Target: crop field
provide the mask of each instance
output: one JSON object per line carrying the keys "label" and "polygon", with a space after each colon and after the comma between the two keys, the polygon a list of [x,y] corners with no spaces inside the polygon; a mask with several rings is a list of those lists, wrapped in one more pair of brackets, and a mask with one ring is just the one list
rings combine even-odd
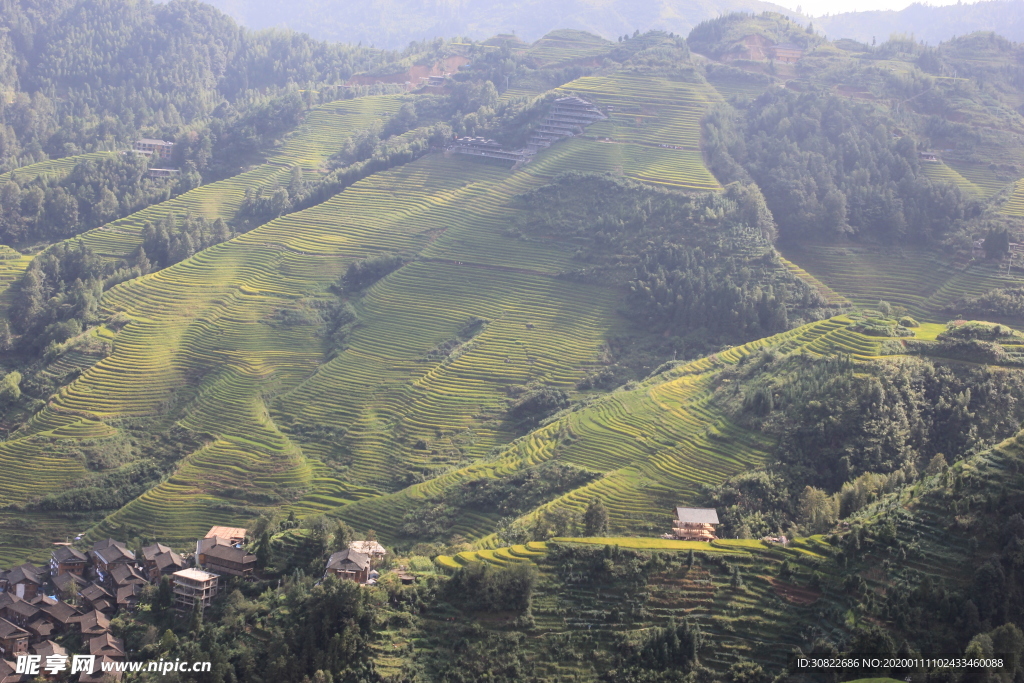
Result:
{"label": "crop field", "polygon": [[1024,217],[1024,180],[1019,180],[1016,185],[1013,193],[1007,202],[1001,207],[1001,212],[1011,216]]}
{"label": "crop field", "polygon": [[[260,505],[292,500],[304,513],[366,499],[411,467],[438,468],[475,458],[512,437],[494,416],[502,412],[508,384],[538,381],[571,388],[617,325],[613,290],[560,281],[552,276],[569,263],[569,253],[494,235],[507,225],[508,199],[539,182],[533,176],[435,155],[362,181],[322,205],[277,220],[165,270],[112,289],[104,299],[105,311],[124,311],[134,320],[117,337],[114,352],[61,392],[52,407],[36,415],[24,438],[63,422],[69,413],[97,418],[166,416],[217,439],[184,460],[172,477],[108,518],[93,534],[142,529],[173,542],[190,537],[213,520],[229,524]],[[423,257],[375,285],[358,304],[359,324],[342,353],[321,366],[323,347],[314,325],[285,326],[274,323],[278,312],[327,287],[351,260],[384,251],[421,252]],[[326,465],[338,443],[294,436],[319,425],[345,426],[347,473],[342,481]],[[476,317],[488,321],[478,336],[443,361],[425,361],[426,355]],[[427,452],[411,448],[418,438],[431,442]],[[245,514],[230,510],[248,502]],[[67,472],[64,483],[81,474]]]}
{"label": "crop field", "polygon": [[546,165],[562,166],[569,165],[601,172],[611,172],[638,180],[683,189],[712,190],[721,187],[704,165],[700,149],[700,121],[712,95],[705,86],[657,77],[642,77],[632,74],[580,78],[560,88],[559,93],[579,95],[608,111],[609,120],[596,122],[587,128],[587,138],[564,141],[552,147],[559,155],[536,161],[526,167],[529,172],[539,174],[547,172]]}
{"label": "crop field", "polygon": [[912,316],[924,322],[942,323],[956,316],[941,309],[958,298],[977,296],[994,288],[1020,286],[1024,280],[1005,277],[1004,272],[992,265],[975,263],[966,267],[953,263],[938,254],[909,250],[902,253],[893,253],[878,249],[851,247],[812,246],[799,249],[784,249],[786,257],[858,306],[873,307],[881,300],[905,307]]}
{"label": "crop field", "polygon": [[84,154],[48,160],[18,168],[0,175],[0,186],[15,176],[22,183],[36,178],[40,176],[63,176],[69,173],[76,164],[82,161],[90,159],[99,159],[114,153],[112,152],[94,152]]}
{"label": "crop field", "polygon": [[[439,557],[437,563],[441,571],[451,571],[472,562],[485,562],[504,567],[512,561],[531,561],[540,569],[540,578],[533,596],[533,615],[536,625],[525,645],[540,679],[554,681],[600,681],[593,665],[599,656],[596,651],[613,651],[616,639],[686,618],[696,622],[713,645],[701,652],[701,663],[724,673],[737,659],[746,658],[775,670],[783,666],[792,646],[800,645],[802,629],[813,623],[831,632],[844,627],[825,615],[847,612],[847,600],[831,564],[822,564],[822,555],[801,550],[822,547],[818,542],[803,539],[787,548],[753,542],[728,549],[709,544],[630,538],[553,539],[544,549],[525,559],[520,546]],[[636,587],[601,576],[571,577],[560,570],[552,551],[563,545],[619,546],[622,551],[659,552],[672,563],[665,569],[648,574],[643,585]],[[442,637],[444,624],[427,622],[423,626],[436,637]],[[742,578],[742,586],[734,586],[730,577],[735,570]],[[572,639],[571,632],[585,631],[586,639]],[[787,562],[791,573],[780,576],[783,562]],[[692,550],[695,559],[690,567],[687,559]],[[817,583],[811,582],[814,571],[819,571]]]}
{"label": "crop field", "polygon": [[110,258],[123,258],[135,251],[141,240],[141,230],[146,222],[155,222],[170,214],[202,216],[210,220],[222,218],[239,229],[244,228],[237,220],[237,213],[247,189],[272,188],[289,181],[292,166],[318,170],[329,156],[339,149],[347,137],[398,110],[400,102],[396,96],[375,96],[335,102],[313,109],[299,128],[285,139],[264,164],[230,178],[199,187],[166,202],[148,207],[131,215],[85,233],[82,237],[86,244],[97,253]]}
{"label": "crop field", "polygon": [[[811,324],[679,366],[633,390],[616,392],[512,442],[496,460],[479,462],[393,494],[352,502],[337,510],[338,515],[356,526],[372,518],[376,532],[393,538],[404,514],[423,500],[460,481],[505,476],[517,470],[555,460],[602,473],[601,478],[558,499],[544,507],[565,507],[582,514],[592,497],[599,497],[608,509],[613,531],[657,535],[669,528],[672,507],[692,500],[700,484],[715,484],[762,461],[772,443],[763,436],[731,423],[710,400],[719,369],[769,344],[787,352],[802,348],[813,354],[830,355],[846,352],[863,361],[879,357],[881,340],[848,330],[851,320],[841,317]],[[498,521],[483,515],[463,518],[453,531],[477,539]],[[484,545],[493,545],[496,539],[487,536]]]}
{"label": "crop field", "polygon": [[972,196],[983,197],[987,196],[986,191],[979,187],[952,168],[944,163],[925,162],[921,164],[921,168],[925,176],[929,178],[933,183],[946,184],[951,184],[958,187],[965,193]]}
{"label": "crop field", "polygon": [[551,66],[557,64],[589,60],[607,53],[614,47],[613,43],[597,36],[583,31],[569,29],[552,31],[534,43],[526,52],[538,67]]}
{"label": "crop field", "polygon": [[1002,190],[1012,181],[1005,176],[1001,176],[999,172],[991,169],[987,165],[946,159],[945,164],[974,186],[980,193],[983,198],[989,198]]}

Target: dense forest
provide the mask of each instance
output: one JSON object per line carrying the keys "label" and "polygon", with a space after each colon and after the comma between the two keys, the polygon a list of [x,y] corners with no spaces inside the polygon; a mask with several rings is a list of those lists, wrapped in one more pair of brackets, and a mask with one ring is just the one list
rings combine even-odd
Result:
{"label": "dense forest", "polygon": [[572,249],[580,267],[562,274],[571,279],[621,279],[629,289],[624,313],[643,328],[680,339],[679,352],[688,345],[702,351],[721,343],[767,336],[804,321],[827,316],[831,308],[820,295],[780,266],[772,247],[777,227],[757,185],[734,183],[723,194],[687,195],[654,189],[635,183],[600,175],[567,174],[521,198],[522,211],[512,232],[524,239],[555,240]]}

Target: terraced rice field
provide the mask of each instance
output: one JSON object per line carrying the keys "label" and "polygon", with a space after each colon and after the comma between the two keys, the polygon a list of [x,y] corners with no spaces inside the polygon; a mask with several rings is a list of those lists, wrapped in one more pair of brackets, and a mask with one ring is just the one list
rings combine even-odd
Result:
{"label": "terraced rice field", "polygon": [[595,103],[608,113],[610,119],[596,122],[587,128],[587,137],[599,140],[570,140],[559,145],[566,148],[560,153],[574,155],[586,168],[617,173],[639,180],[685,189],[717,189],[721,186],[704,166],[700,148],[700,121],[711,97],[716,96],[706,86],[663,78],[624,73],[609,76],[584,77],[559,88],[560,93],[577,95]]}
{"label": "terraced rice field", "polygon": [[12,176],[17,178],[20,183],[35,179],[39,176],[63,176],[69,173],[77,163],[85,160],[102,158],[115,153],[112,152],[95,152],[44,161],[18,168],[6,173],[0,174],[0,185],[6,183]]}
{"label": "terraced rice field", "polygon": [[946,160],[945,164],[977,188],[983,198],[988,199],[1002,190],[1012,181],[1003,176],[997,171],[990,169],[988,165],[952,160]]}
{"label": "terraced rice field", "polygon": [[289,181],[292,167],[297,165],[308,170],[318,170],[354,131],[367,128],[399,109],[401,103],[397,96],[376,96],[339,101],[320,106],[309,112],[303,124],[283,141],[282,145],[271,154],[267,162],[253,169],[227,179],[202,186],[168,201],[153,206],[85,233],[82,237],[86,244],[97,253],[112,258],[123,258],[131,254],[141,242],[141,230],[146,222],[156,222],[169,214],[202,216],[210,220],[223,218],[238,229],[243,229],[236,216],[247,189],[272,188]]}
{"label": "terraced rice field", "polygon": [[1001,212],[1011,216],[1024,217],[1024,180],[1019,180],[1016,185],[1013,193],[1007,202],[1001,207]]}
{"label": "terraced rice field", "polygon": [[[714,484],[761,462],[772,444],[761,434],[750,432],[732,423],[710,400],[719,370],[768,344],[787,352],[800,349],[825,356],[843,352],[867,361],[881,354],[881,340],[848,330],[851,320],[841,317],[811,324],[677,367],[631,391],[614,392],[584,409],[567,414],[552,423],[512,442],[499,459],[477,463],[396,493],[349,503],[336,513],[353,525],[372,518],[376,532],[393,538],[403,516],[423,500],[460,481],[508,475],[516,470],[555,460],[602,473],[603,477],[548,504],[545,508],[566,508],[582,514],[590,500],[598,496],[608,509],[613,530],[655,536],[670,528],[670,509],[693,499],[700,484]],[[482,515],[462,519],[453,531],[474,539],[486,533],[498,520]],[[492,545],[496,539],[488,537],[483,542]]]}
{"label": "terraced rice field", "polygon": [[[812,539],[802,539],[787,548],[752,542],[730,548],[700,543],[665,542],[660,539],[616,538],[553,539],[542,554],[531,559],[541,572],[533,598],[534,629],[524,644],[538,679],[557,682],[601,680],[593,665],[612,650],[618,638],[685,618],[695,621],[714,645],[701,652],[701,663],[723,673],[740,658],[752,660],[771,670],[781,669],[791,648],[802,643],[802,630],[810,623],[828,632],[845,631],[843,623],[835,623],[829,615],[846,613],[847,604],[832,567],[818,551],[823,545]],[[656,551],[673,560],[672,568],[647,574],[643,587],[635,588],[599,575],[576,577],[562,570],[549,550],[564,545],[617,545],[623,550]],[[479,560],[502,566],[499,553],[516,548],[495,549],[492,555],[478,552],[438,558],[439,567],[446,572]],[[778,577],[780,566],[787,560],[794,571],[785,581]],[[730,584],[733,568],[743,577],[743,588],[735,588]],[[819,571],[821,589],[808,586],[813,571]],[[690,567],[685,558],[695,550],[695,563]],[[582,631],[586,639],[566,641]],[[573,642],[576,648],[565,648],[566,642]]]}
{"label": "terraced rice field", "polygon": [[938,162],[922,162],[921,168],[925,176],[929,178],[933,183],[946,184],[951,184],[960,188],[966,194],[980,198],[987,196],[986,191],[974,184],[952,168],[944,163]]}
{"label": "terraced rice field", "polygon": [[551,66],[557,64],[586,61],[607,53],[614,47],[614,43],[584,31],[572,30],[557,30],[549,33],[534,43],[526,52],[538,67]]}
{"label": "terraced rice field", "polygon": [[0,245],[0,314],[6,311],[10,297],[8,292],[11,285],[19,280],[31,262],[33,257],[29,255],[22,254],[6,245]]}
{"label": "terraced rice field", "polygon": [[[515,437],[501,420],[512,386],[536,382],[569,389],[593,366],[609,336],[624,334],[628,327],[616,312],[619,293],[610,287],[578,284],[554,277],[574,263],[568,249],[505,237],[514,210],[511,199],[566,170],[598,170],[621,164],[628,175],[677,186],[718,187],[699,163],[699,152],[573,139],[542,152],[520,173],[438,154],[367,178],[315,208],[282,217],[162,271],[115,287],[103,299],[105,314],[126,313],[132,321],[116,337],[113,352],[64,389],[0,453],[0,462],[17,462],[19,448],[37,458],[60,457],[46,434],[83,420],[98,424],[127,417],[179,423],[210,437],[204,447],[184,458],[170,478],[103,521],[89,536],[143,534],[182,544],[212,525],[244,523],[263,506],[283,506],[300,514],[328,511],[390,537],[408,509]],[[606,470],[607,476],[558,504],[584,506],[591,492],[607,492],[622,526],[635,528],[702,480],[717,480],[759,459],[761,440],[721,423],[700,397],[711,375],[704,375],[678,387],[608,405],[571,428],[596,439],[594,450],[572,446],[566,460]],[[286,139],[268,163],[86,234],[95,251],[114,258],[135,249],[143,223],[175,212],[233,219],[246,188],[285,182],[294,164],[313,169],[348,135],[399,107],[396,97],[373,97],[334,103],[312,113],[300,133]],[[417,259],[377,283],[355,303],[359,321],[341,351],[328,360],[316,324],[283,325],[280,314],[321,296],[353,260],[391,251],[417,255]],[[693,144],[692,85],[658,81],[651,128],[636,139],[657,140],[677,132]],[[549,430],[520,441],[511,457],[485,467],[508,469],[554,457],[556,433]],[[70,463],[37,489],[9,491],[12,502],[64,487],[88,474]],[[429,354],[478,318],[486,321],[473,339],[442,360]],[[469,515],[452,531],[478,537],[493,529],[497,518]],[[439,474],[451,473],[397,493],[409,473]],[[645,423],[627,428],[629,411],[650,410]],[[628,101],[642,109],[644,93],[633,83]],[[666,431],[661,446],[642,435],[645,429]],[[661,401],[668,401],[685,419],[662,415]],[[656,484],[663,470],[675,473],[669,484]]]}
{"label": "terraced rice field", "polygon": [[1004,272],[992,265],[976,263],[965,267],[939,255],[926,252],[907,250],[902,254],[884,250],[855,247],[812,246],[799,249],[787,248],[783,250],[788,259],[858,306],[873,307],[881,300],[906,307],[910,315],[923,322],[942,323],[954,316],[941,310],[958,298],[978,296],[994,288],[1020,286],[1024,281],[1018,278],[1005,278]]}

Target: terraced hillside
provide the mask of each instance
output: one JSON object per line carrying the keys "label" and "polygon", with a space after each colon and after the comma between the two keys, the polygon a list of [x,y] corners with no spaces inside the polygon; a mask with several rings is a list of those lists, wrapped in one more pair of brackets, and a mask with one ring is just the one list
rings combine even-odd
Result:
{"label": "terraced hillside", "polygon": [[1020,180],[1015,186],[1013,193],[1007,202],[1002,206],[1001,211],[1009,216],[1024,217],[1024,180]]}
{"label": "terraced hillside", "polygon": [[[700,484],[714,485],[762,462],[773,443],[759,433],[748,431],[731,422],[713,400],[720,370],[759,350],[770,346],[785,353],[800,350],[813,355],[847,354],[858,360],[869,361],[886,354],[885,340],[851,330],[852,319],[841,315],[728,350],[700,360],[682,364],[627,391],[617,391],[577,410],[564,413],[551,423],[511,443],[495,459],[477,463],[391,495],[363,499],[341,507],[336,514],[355,526],[366,525],[370,519],[375,530],[389,538],[397,535],[404,516],[420,509],[440,492],[459,483],[484,478],[501,478],[530,467],[552,462],[575,465],[601,474],[600,478],[555,500],[523,519],[528,522],[540,514],[557,509],[582,514],[591,498],[599,497],[608,509],[611,528],[630,533],[659,534],[670,528],[670,513],[674,506],[693,499]],[[472,538],[484,534],[498,521],[496,516],[464,514],[454,531]]]}
{"label": "terraced hillside", "polygon": [[700,121],[713,93],[706,85],[677,81],[662,77],[619,72],[610,76],[585,77],[559,88],[560,92],[579,95],[608,110],[609,118],[587,127],[587,136],[597,136],[600,147],[596,147],[588,140],[572,140],[595,170],[615,171],[638,180],[687,189],[716,189],[720,186],[703,164],[700,145]]}
{"label": "terraced hillside", "polygon": [[951,316],[942,309],[956,299],[977,296],[995,288],[1020,286],[1024,280],[1005,277],[1005,271],[989,264],[975,262],[965,266],[940,255],[910,249],[893,251],[880,248],[824,246],[808,246],[799,248],[787,247],[782,249],[787,258],[859,306],[874,306],[881,300],[906,307],[912,316],[926,322],[946,322]]}
{"label": "terraced hillside", "polygon": [[401,103],[396,96],[376,96],[337,101],[316,108],[308,113],[302,125],[285,139],[263,164],[233,177],[196,188],[169,201],[155,205],[86,233],[81,238],[96,253],[112,258],[122,258],[131,254],[141,242],[141,230],[146,222],[156,222],[169,214],[202,216],[210,220],[222,218],[240,228],[237,213],[247,189],[270,189],[289,180],[292,167],[296,166],[311,171],[318,171],[329,156],[335,152],[354,131],[364,129],[399,109]]}
{"label": "terraced hillside", "polygon": [[531,45],[525,52],[525,56],[537,66],[542,67],[555,64],[563,64],[587,62],[607,53],[611,50],[614,44],[602,38],[584,31],[566,29],[553,31],[549,33]]}
{"label": "terraced hillside", "polygon": [[23,181],[33,179],[39,176],[63,176],[69,173],[75,165],[82,161],[101,158],[112,154],[112,152],[95,152],[48,160],[21,167],[0,175],[0,185],[7,182],[13,175]]}
{"label": "terraced hillside", "polygon": [[[785,548],[756,541],[719,541],[707,543],[621,537],[602,538],[559,538],[545,544],[536,543],[436,558],[439,565],[448,571],[480,561],[500,567],[525,562],[536,564],[541,573],[533,598],[532,613],[535,625],[527,642],[527,657],[538,679],[549,681],[600,680],[600,671],[612,668],[617,645],[625,637],[642,635],[649,629],[689,619],[705,634],[707,646],[701,653],[702,664],[721,673],[743,658],[774,672],[784,668],[791,648],[804,645],[804,635],[810,624],[831,633],[847,627],[835,618],[849,609],[837,567],[829,561],[834,549],[817,537],[797,540]],[[440,636],[445,624],[428,614],[419,625],[429,641]],[[627,578],[630,561],[648,562],[654,554],[662,561],[644,566],[640,580]],[[604,556],[610,559],[603,570],[597,567]],[[739,587],[732,577],[737,571],[741,579]],[[696,555],[690,567],[690,552]],[[586,642],[578,636],[585,631]]]}
{"label": "terraced hillside", "polygon": [[[109,517],[93,534],[143,533],[174,542],[190,538],[212,523],[243,522],[264,507],[286,504],[300,513],[323,511],[403,487],[411,475],[431,475],[479,459],[515,436],[501,420],[511,386],[536,383],[570,390],[599,358],[607,339],[629,329],[617,314],[618,290],[556,278],[571,265],[572,253],[557,246],[503,237],[512,213],[511,199],[566,170],[595,170],[594,155],[621,146],[575,139],[555,145],[518,173],[439,154],[369,177],[319,206],[280,218],[170,268],[112,289],[102,301],[107,314],[126,314],[132,321],[117,335],[112,353],[58,393],[18,437],[0,447],[12,478],[0,481],[7,502],[23,501],[84,479],[81,461],[66,457],[48,436],[54,429],[116,428],[124,419],[178,423],[207,437],[205,446],[187,456],[167,480]],[[400,106],[398,98],[370,97],[325,105],[262,166],[234,178],[207,186],[87,234],[84,241],[104,256],[124,256],[136,246],[143,223],[173,212],[232,218],[245,188],[282,181],[293,163],[315,169],[347,135]],[[327,363],[319,323],[289,323],[292,313],[311,310],[352,261],[387,251],[418,256],[412,262],[374,285],[354,304],[358,320],[343,346]],[[684,137],[697,161],[698,86],[658,81],[652,123],[637,139],[647,143]],[[689,171],[698,181],[678,175],[679,159],[665,163],[655,155],[623,164],[633,175],[684,187],[716,187],[703,167]],[[34,458],[52,458],[49,480],[13,479]],[[472,339],[452,351],[447,344],[473,321],[482,321]],[[636,83],[617,103],[641,109],[646,93]]]}
{"label": "terraced hillside", "polygon": [[935,163],[923,163],[921,167],[924,175],[935,183],[950,184],[957,186],[965,193],[978,197],[985,197],[990,196],[991,185],[988,189],[977,186],[950,166],[941,162]]}

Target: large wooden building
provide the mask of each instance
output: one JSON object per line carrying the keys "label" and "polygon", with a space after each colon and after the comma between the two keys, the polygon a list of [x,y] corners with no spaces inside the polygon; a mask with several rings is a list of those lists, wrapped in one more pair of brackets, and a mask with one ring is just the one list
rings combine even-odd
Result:
{"label": "large wooden building", "polygon": [[334,575],[340,578],[353,580],[359,583],[364,583],[369,579],[370,565],[370,556],[350,549],[346,549],[335,553],[331,556],[327,564],[326,575]]}
{"label": "large wooden building", "polygon": [[715,527],[720,523],[715,508],[689,508],[677,507],[676,512],[676,518],[673,522],[673,536],[678,539],[683,540],[710,541],[716,538]]}

